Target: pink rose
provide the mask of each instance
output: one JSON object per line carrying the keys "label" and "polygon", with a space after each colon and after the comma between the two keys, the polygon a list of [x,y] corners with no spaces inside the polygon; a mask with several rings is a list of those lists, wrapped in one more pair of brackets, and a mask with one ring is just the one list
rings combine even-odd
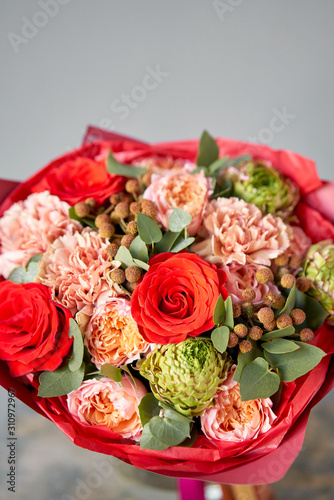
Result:
{"label": "pink rose", "polygon": [[0,253],[0,274],[7,278],[12,270],[19,266],[25,266],[31,257],[36,254],[43,254],[51,243],[56,239],[66,234],[71,234],[82,229],[81,224],[77,221],[70,219],[68,214],[70,206],[65,202],[61,201],[57,196],[50,195],[48,191],[32,194],[25,200],[15,203],[8,209],[0,220],[0,238],[1,244]]}
{"label": "pink rose", "polygon": [[[140,354],[146,352],[151,345],[145,341],[139,332],[137,324],[133,319],[131,315],[131,311],[130,300],[126,298],[109,298],[106,291],[98,300],[92,315],[89,319],[88,323],[84,326],[85,319],[84,314],[79,312],[76,317],[77,321],[85,339],[85,343],[92,357],[93,363],[100,369],[103,364],[109,363],[115,366],[130,363],[140,358]],[[104,294],[108,298],[105,300],[100,300]]]}
{"label": "pink rose", "polygon": [[206,208],[203,219],[203,226],[198,233],[204,240],[193,245],[190,250],[213,264],[220,265],[236,262],[242,265],[247,262],[255,264],[270,265],[272,260],[285,251],[290,243],[286,226],[281,219],[270,214],[264,216],[257,207],[237,198],[219,198],[210,202]]}
{"label": "pink rose", "polygon": [[251,439],[254,439],[268,431],[277,417],[272,410],[272,402],[270,398],[245,401],[241,401],[238,383],[232,380],[234,369],[233,369],[223,385],[219,387],[218,391],[215,398],[216,402],[215,407],[207,408],[201,418],[201,422],[202,430],[209,439],[214,439],[222,441],[239,442]]}
{"label": "pink rose", "polygon": [[224,270],[227,276],[227,280],[225,284],[225,287],[234,304],[238,303],[240,304],[244,302],[242,295],[242,293],[245,289],[250,288],[254,290],[256,294],[256,297],[253,302],[254,306],[258,305],[263,302],[263,297],[266,293],[271,292],[275,294],[279,293],[278,288],[273,283],[261,284],[256,280],[256,273],[259,268],[265,267],[246,263],[244,266],[237,263],[234,263],[228,266],[223,264],[222,270]]}
{"label": "pink rose", "polygon": [[191,223],[187,229],[190,237],[196,234],[201,224],[204,211],[210,196],[212,192],[211,187],[211,181],[205,177],[203,171],[193,175],[189,172],[195,167],[191,164],[187,164],[182,170],[178,169],[167,171],[161,175],[153,174],[151,183],[144,193],[143,198],[153,201],[157,207],[157,217],[167,231],[168,229],[168,221],[174,207],[179,208],[189,213],[192,217]]}
{"label": "pink rose", "polygon": [[142,425],[140,420],[138,406],[142,398],[147,392],[143,384],[138,380],[136,380],[136,387],[129,376],[126,373],[122,378],[122,387],[108,377],[104,377],[98,380],[94,379],[84,381],[78,389],[68,394],[67,398],[67,402],[69,410],[81,423],[91,426],[106,426],[115,433],[127,439],[140,440],[142,429]]}

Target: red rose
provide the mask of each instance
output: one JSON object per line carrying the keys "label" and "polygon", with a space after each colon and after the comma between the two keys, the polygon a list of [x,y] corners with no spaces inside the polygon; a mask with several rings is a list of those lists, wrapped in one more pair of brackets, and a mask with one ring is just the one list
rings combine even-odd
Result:
{"label": "red rose", "polygon": [[80,201],[84,201],[90,197],[94,198],[96,202],[101,203],[111,195],[124,189],[126,178],[111,174],[107,172],[104,162],[99,162],[86,157],[78,157],[74,159],[67,159],[59,166],[56,165],[50,168],[39,182],[32,187],[32,192],[39,192],[47,190],[52,194],[57,196],[62,200],[68,202],[71,206]]}
{"label": "red rose", "polygon": [[70,311],[52,301],[49,289],[43,285],[33,283],[23,284],[15,284],[9,281],[2,281],[0,285],[0,359],[7,362],[12,376],[19,376],[38,371],[53,371],[57,369],[72,346],[73,338],[69,338],[69,320],[71,316]]}
{"label": "red rose", "polygon": [[150,268],[137,286],[131,298],[131,312],[133,317],[138,324],[140,332],[147,341],[160,344],[177,343],[185,340],[187,336],[195,337],[213,328],[213,314],[216,302],[221,293],[225,300],[227,293],[223,285],[227,281],[225,272],[217,269],[214,265],[210,264],[195,254],[185,252],[180,254],[164,253],[155,256],[150,259]]}

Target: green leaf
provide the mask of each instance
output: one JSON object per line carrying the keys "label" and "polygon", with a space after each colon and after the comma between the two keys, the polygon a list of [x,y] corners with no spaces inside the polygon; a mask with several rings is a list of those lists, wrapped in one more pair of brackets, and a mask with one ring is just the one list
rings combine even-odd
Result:
{"label": "green leaf", "polygon": [[100,370],[101,374],[113,380],[118,383],[122,381],[122,376],[121,369],[113,365],[109,364],[105,364],[103,365],[102,365]]}
{"label": "green leaf", "polygon": [[233,377],[233,381],[234,380],[240,383],[241,376],[243,371],[245,367],[258,357],[262,357],[262,351],[257,347],[256,342],[251,340],[253,346],[252,350],[246,353],[241,353],[238,355],[237,366],[234,373]]}
{"label": "green leaf", "polygon": [[162,238],[162,233],[160,229],[156,223],[149,217],[145,214],[139,213],[138,215],[137,222],[138,232],[140,237],[146,244],[150,244],[159,242]]}
{"label": "green leaf", "polygon": [[217,185],[213,195],[212,194],[211,199],[215,199],[220,197],[224,197],[227,198],[231,196],[233,189],[233,184],[231,180],[232,179],[226,179],[221,185]]}
{"label": "green leaf", "polygon": [[185,239],[181,239],[178,243],[178,240],[175,245],[170,251],[174,253],[177,253],[183,250],[192,244],[195,240],[195,238],[193,237],[189,237]]}
{"label": "green leaf", "polygon": [[301,309],[306,312],[306,318],[304,322],[300,325],[295,328],[299,332],[304,328],[309,328],[313,330],[317,330],[323,323],[328,315],[328,313],[321,305],[318,301],[306,294],[296,289],[296,300],[295,307]]}
{"label": "green leaf", "polygon": [[23,281],[23,283],[29,283],[34,282],[35,279],[38,273],[39,268],[38,266],[38,262],[34,261],[28,264],[26,273],[25,274]]}
{"label": "green leaf", "polygon": [[69,338],[73,337],[73,348],[72,357],[68,364],[69,368],[72,372],[78,371],[81,365],[82,365],[84,350],[83,338],[80,330],[75,320],[71,318],[69,321],[70,326],[69,333]]}
{"label": "green leaf", "polygon": [[321,360],[325,353],[320,349],[312,345],[303,342],[295,341],[295,342],[300,348],[293,352],[282,354],[273,354],[265,351],[265,357],[270,365],[278,370],[279,375],[282,381],[286,382],[290,382],[312,370]]}
{"label": "green leaf", "polygon": [[133,258],[138,259],[142,261],[147,263],[149,260],[148,252],[147,247],[144,241],[141,239],[139,235],[137,235],[131,244],[129,250]]}
{"label": "green leaf", "polygon": [[290,325],[290,326],[280,329],[269,332],[268,332],[262,336],[261,341],[267,341],[276,338],[280,338],[293,335],[295,333],[295,329],[294,326]]}
{"label": "green leaf", "polygon": [[200,166],[208,167],[214,162],[218,159],[219,153],[219,149],[216,142],[212,136],[206,131],[204,131],[201,137],[199,147],[199,151],[197,159],[197,165]]}
{"label": "green leaf", "polygon": [[240,385],[240,392],[241,400],[245,401],[257,399],[265,399],[273,395],[279,389],[280,383],[280,378],[277,373],[271,372],[267,361],[261,357],[258,357],[244,368],[241,376]]}
{"label": "green leaf", "polygon": [[281,354],[289,352],[293,352],[299,348],[293,341],[280,338],[275,338],[267,342],[263,342],[262,346],[267,352],[275,354]]}
{"label": "green leaf", "polygon": [[252,156],[251,154],[247,154],[238,157],[232,158],[226,162],[224,166],[228,167],[231,166],[238,166],[242,163],[252,160]]}
{"label": "green leaf", "polygon": [[212,333],[211,334],[211,339],[215,348],[220,352],[223,353],[226,351],[229,339],[229,328],[226,326],[221,326],[215,329],[214,329]]}
{"label": "green leaf", "polygon": [[186,438],[190,438],[190,428],[192,420],[180,414],[172,409],[163,409],[163,416],[155,416],[149,420],[149,421],[144,427],[140,444],[142,449],[164,450],[171,446],[175,446],[183,442]]}
{"label": "green leaf", "polygon": [[134,262],[136,266],[137,266],[146,271],[150,270],[149,269],[149,265],[145,262],[142,261],[138,259],[133,259]]}
{"label": "green leaf", "polygon": [[69,210],[69,218],[79,221],[83,226],[87,225],[92,228],[92,229],[97,230],[97,226],[95,224],[93,219],[86,218],[82,218],[76,215],[74,207],[70,207]]}
{"label": "green leaf", "polygon": [[138,407],[139,411],[140,418],[143,428],[154,416],[158,416],[160,412],[161,408],[158,401],[152,393],[148,393],[142,398],[140,403]]}
{"label": "green leaf", "polygon": [[109,173],[126,177],[139,177],[147,172],[146,168],[127,165],[121,163],[116,160],[111,151],[110,151],[108,156],[107,165],[107,170]]}
{"label": "green leaf", "polygon": [[30,260],[27,266],[27,269],[21,266],[14,269],[13,270],[10,274],[7,279],[13,282],[14,283],[19,284],[23,283],[25,284],[29,283],[34,282],[38,272],[38,261],[32,261]]}
{"label": "green leaf", "polygon": [[157,244],[155,247],[155,253],[160,253],[169,252],[172,247],[174,244],[178,239],[181,233],[181,232],[177,233],[170,231],[169,231],[164,234],[162,238]]}
{"label": "green leaf", "polygon": [[23,283],[24,282],[24,278],[26,273],[26,269],[25,268],[20,266],[21,267],[16,267],[16,268],[12,270],[7,279],[14,283],[19,284]]}
{"label": "green leaf", "polygon": [[208,168],[209,175],[211,176],[215,174],[220,168],[225,165],[229,157],[227,155],[222,158],[218,159],[211,164]]}
{"label": "green leaf", "polygon": [[231,296],[228,296],[224,303],[225,307],[226,314],[225,316],[224,325],[228,327],[231,330],[235,329],[234,328],[233,308],[233,306]]}
{"label": "green leaf", "polygon": [[84,362],[76,372],[69,369],[68,364],[64,365],[53,372],[47,371],[42,372],[39,378],[40,385],[38,391],[38,396],[47,398],[61,396],[65,395],[79,388],[83,380],[85,369]]}
{"label": "green leaf", "polygon": [[290,291],[283,309],[277,311],[275,315],[277,317],[281,315],[281,314],[285,314],[289,315],[294,308],[295,307],[296,295],[296,283],[291,289]]}
{"label": "green leaf", "polygon": [[29,260],[27,264],[28,267],[29,265],[29,264],[33,262],[35,262],[39,263],[43,256],[43,254],[36,254],[32,256]]}
{"label": "green leaf", "polygon": [[125,246],[121,245],[119,248],[115,257],[116,258],[114,259],[119,261],[127,267],[129,267],[135,265],[134,262],[134,261],[130,252]]}
{"label": "green leaf", "polygon": [[206,168],[204,167],[198,167],[189,172],[192,176],[193,175],[200,173],[202,171],[205,173],[203,174],[207,174]]}
{"label": "green leaf", "polygon": [[219,295],[218,299],[217,299],[213,315],[213,320],[215,325],[223,324],[225,319],[226,314],[225,307],[224,299],[223,299],[222,295]]}
{"label": "green leaf", "polygon": [[170,231],[175,232],[177,233],[181,231],[191,223],[192,217],[190,214],[183,210],[178,208],[173,208],[173,210],[168,222],[169,227]]}

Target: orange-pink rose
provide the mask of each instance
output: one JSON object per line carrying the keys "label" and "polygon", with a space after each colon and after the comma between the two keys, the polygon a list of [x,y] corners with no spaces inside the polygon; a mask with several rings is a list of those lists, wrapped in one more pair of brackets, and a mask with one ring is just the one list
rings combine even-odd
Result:
{"label": "orange-pink rose", "polygon": [[239,442],[247,440],[254,439],[268,431],[271,427],[276,417],[272,410],[272,402],[270,398],[245,401],[241,401],[239,389],[239,384],[232,379],[234,370],[231,370],[230,374],[223,385],[219,387],[218,391],[215,398],[216,402],[215,407],[207,408],[201,418],[201,422],[202,430],[209,439],[214,439],[222,441]]}
{"label": "orange-pink rose", "polygon": [[84,381],[80,388],[68,394],[67,398],[67,402],[69,410],[81,423],[91,426],[105,426],[115,433],[127,439],[140,440],[142,429],[142,425],[140,420],[138,406],[142,398],[147,392],[143,384],[138,380],[136,380],[136,387],[130,377],[125,374],[122,378],[122,387],[108,377],[104,377],[98,380],[94,379]]}
{"label": "orange-pink rose", "polygon": [[56,196],[50,195],[48,190],[40,193],[31,194],[26,200],[15,203],[8,209],[0,220],[0,238],[1,244],[0,253],[0,274],[7,278],[12,270],[16,267],[21,266],[25,266],[31,257],[36,254],[43,254],[46,250],[49,244],[59,237],[66,234],[73,234],[74,232],[82,229],[81,224],[77,221],[70,219],[68,214],[70,206],[66,202],[62,201]]}
{"label": "orange-pink rose", "polygon": [[237,198],[219,198],[210,202],[206,208],[203,219],[203,226],[198,233],[204,240],[191,246],[191,251],[217,266],[236,262],[242,265],[247,262],[255,264],[270,265],[272,260],[285,251],[290,244],[287,227],[281,219],[270,214],[263,216],[261,211],[255,206]]}

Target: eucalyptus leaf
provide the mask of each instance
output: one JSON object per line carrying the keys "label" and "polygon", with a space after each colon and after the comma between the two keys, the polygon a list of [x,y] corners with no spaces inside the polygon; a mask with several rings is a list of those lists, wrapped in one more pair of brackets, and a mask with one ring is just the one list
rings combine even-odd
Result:
{"label": "eucalyptus leaf", "polygon": [[240,383],[241,376],[243,371],[245,367],[258,357],[262,357],[262,352],[257,346],[256,342],[251,340],[252,346],[253,346],[251,350],[249,352],[245,353],[241,353],[238,355],[237,364],[233,377],[233,381],[234,380]]}
{"label": "eucalyptus leaf", "polygon": [[314,331],[321,327],[325,320],[328,315],[328,313],[321,305],[318,301],[306,294],[296,289],[296,300],[295,307],[301,309],[306,312],[306,318],[304,322],[296,327],[296,329],[299,333],[303,328],[309,328]]}
{"label": "eucalyptus leaf", "polygon": [[150,244],[159,242],[162,238],[162,233],[160,229],[156,223],[148,216],[139,212],[138,216],[137,221],[138,232],[140,237],[146,244]]}
{"label": "eucalyptus leaf", "polygon": [[279,389],[280,383],[280,378],[277,373],[270,371],[269,366],[267,361],[261,357],[258,357],[254,360],[243,369],[240,382],[240,392],[241,400],[244,401],[259,399],[265,399],[273,395]]}
{"label": "eucalyptus leaf", "polygon": [[29,264],[33,262],[35,262],[39,263],[43,256],[43,254],[36,254],[32,256],[29,260],[27,264],[28,267],[29,265]]}
{"label": "eucalyptus leaf", "polygon": [[75,320],[72,317],[69,321],[70,328],[69,329],[69,338],[73,337],[73,348],[72,357],[70,360],[68,365],[70,370],[74,372],[78,370],[82,364],[84,352],[84,348],[83,339],[81,332]]}
{"label": "eucalyptus leaf", "polygon": [[20,266],[12,270],[7,279],[12,282],[18,284],[20,284],[24,282],[24,278],[26,273],[26,269],[24,267]]}
{"label": "eucalyptus leaf", "polygon": [[227,155],[222,158],[220,158],[211,163],[208,169],[208,172],[210,176],[213,176],[221,167],[225,166],[226,163],[229,157]]}
{"label": "eucalyptus leaf", "polygon": [[181,231],[191,223],[192,217],[189,213],[181,209],[174,207],[168,222],[169,228],[170,231],[175,232],[177,233]]}
{"label": "eucalyptus leaf", "polygon": [[174,253],[177,253],[192,245],[195,240],[195,238],[193,237],[188,237],[188,238],[177,241],[170,251]]}
{"label": "eucalyptus leaf", "polygon": [[234,328],[233,308],[233,306],[231,296],[228,296],[224,303],[225,307],[225,311],[226,313],[224,323],[225,327],[226,326],[231,330],[235,329]]}
{"label": "eucalyptus leaf", "polygon": [[145,262],[142,261],[138,259],[133,259],[135,265],[146,271],[150,270],[149,269],[149,265]]}
{"label": "eucalyptus leaf", "polygon": [[181,232],[176,233],[171,231],[165,232],[161,240],[156,244],[155,249],[155,253],[160,253],[169,252],[173,246],[180,236]]}
{"label": "eucalyptus leaf", "polygon": [[217,184],[214,193],[211,197],[211,199],[216,199],[221,197],[225,197],[226,198],[230,197],[233,191],[233,184],[231,180],[232,179],[227,179],[220,185]]}
{"label": "eucalyptus leaf", "polygon": [[232,158],[226,162],[224,166],[228,167],[231,166],[238,166],[243,163],[252,160],[252,156],[251,154],[247,154],[238,157]]}
{"label": "eucalyptus leaf", "polygon": [[108,156],[107,165],[107,170],[109,173],[126,177],[139,177],[147,172],[146,168],[127,165],[121,163],[116,160],[111,151],[110,151]]}
{"label": "eucalyptus leaf", "polygon": [[13,270],[9,275],[7,279],[12,282],[18,284],[24,283],[25,284],[29,283],[34,282],[38,272],[38,261],[29,261],[27,268],[27,269],[21,266],[14,269]]}
{"label": "eucalyptus leaf", "polygon": [[264,352],[266,360],[267,360],[271,367],[276,368],[282,381],[286,382],[290,382],[307,373],[318,365],[325,353],[320,349],[312,345],[302,342],[294,341],[300,348],[292,352],[283,354],[273,354],[266,351]]}
{"label": "eucalyptus leaf", "polygon": [[206,131],[204,131],[201,137],[199,147],[199,151],[197,159],[197,165],[200,166],[208,167],[214,162],[218,159],[219,153],[219,149],[216,142],[212,136]]}
{"label": "eucalyptus leaf", "polygon": [[220,352],[223,353],[226,351],[229,339],[229,335],[230,329],[226,326],[221,326],[217,328],[212,331],[211,335],[211,339],[215,348]]}
{"label": "eucalyptus leaf", "polygon": [[296,284],[294,284],[290,291],[283,309],[277,311],[275,315],[277,317],[281,315],[281,314],[285,314],[289,315],[294,308],[295,307],[296,295]]}
{"label": "eucalyptus leaf", "polygon": [[279,338],[275,338],[271,340],[262,344],[263,349],[268,352],[270,353],[277,354],[281,354],[295,351],[299,348],[297,344],[294,342],[290,340]]}
{"label": "eucalyptus leaf", "polygon": [[101,374],[113,380],[118,383],[122,381],[122,376],[121,369],[111,364],[106,364],[102,365],[100,370]]}
{"label": "eucalyptus leaf", "polygon": [[53,372],[47,371],[42,372],[39,378],[40,385],[38,391],[38,396],[47,398],[61,396],[71,393],[70,392],[79,388],[84,378],[85,367],[84,362],[76,372],[69,369],[68,364],[65,364]]}
{"label": "eucalyptus leaf", "polygon": [[224,300],[221,294],[218,298],[214,309],[213,318],[214,324],[217,325],[223,324],[225,319],[226,313]]}
{"label": "eucalyptus leaf", "polygon": [[147,263],[149,260],[148,252],[147,247],[145,243],[140,237],[141,236],[137,235],[130,245],[129,250],[131,254],[134,259],[138,259],[142,261]]}
{"label": "eucalyptus leaf", "polygon": [[143,427],[155,416],[159,415],[161,408],[158,401],[152,393],[148,393],[142,398],[140,403],[138,407],[140,419]]}
{"label": "eucalyptus leaf", "polygon": [[276,338],[281,338],[289,336],[292,336],[295,332],[295,327],[291,325],[284,328],[265,333],[262,337],[260,341],[267,341]]}
{"label": "eucalyptus leaf", "polygon": [[115,256],[115,260],[117,260],[119,261],[127,267],[129,267],[135,265],[134,262],[134,261],[130,252],[125,246],[121,245],[118,250]]}

